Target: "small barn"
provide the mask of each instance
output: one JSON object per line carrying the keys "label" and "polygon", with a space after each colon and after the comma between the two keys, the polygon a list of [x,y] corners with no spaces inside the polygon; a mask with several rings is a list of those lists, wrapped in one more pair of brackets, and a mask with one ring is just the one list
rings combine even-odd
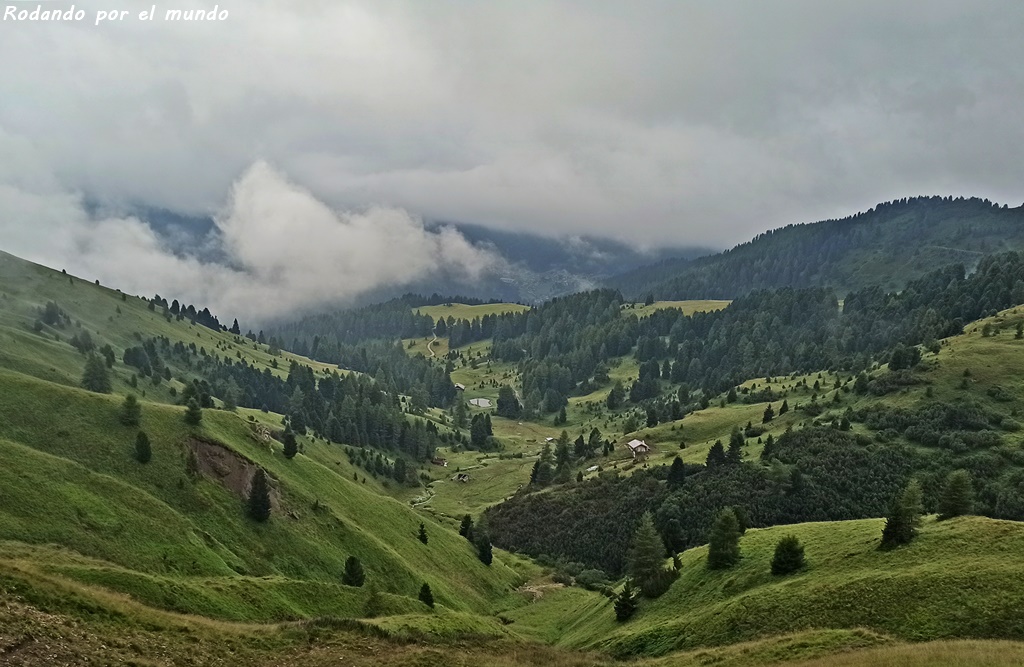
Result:
{"label": "small barn", "polygon": [[645,458],[652,452],[652,447],[643,440],[633,439],[627,445],[634,459],[640,459]]}

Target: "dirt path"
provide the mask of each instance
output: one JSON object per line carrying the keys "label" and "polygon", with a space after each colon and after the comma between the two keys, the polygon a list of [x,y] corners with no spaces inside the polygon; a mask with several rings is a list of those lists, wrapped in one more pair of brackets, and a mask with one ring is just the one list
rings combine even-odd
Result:
{"label": "dirt path", "polygon": [[434,343],[436,343],[438,339],[436,332],[432,332],[433,338],[428,344],[428,350],[432,358],[437,358],[432,348]]}

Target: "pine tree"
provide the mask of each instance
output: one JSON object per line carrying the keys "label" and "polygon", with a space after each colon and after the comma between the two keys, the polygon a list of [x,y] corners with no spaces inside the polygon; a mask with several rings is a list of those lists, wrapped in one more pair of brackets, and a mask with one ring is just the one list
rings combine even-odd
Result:
{"label": "pine tree", "polygon": [[735,464],[742,463],[744,439],[742,432],[738,428],[734,428],[730,436],[730,441],[726,457],[728,463]]}
{"label": "pine tree", "polygon": [[662,537],[666,551],[670,555],[674,555],[684,549],[686,542],[679,520],[675,518],[671,518],[666,522],[664,531]]}
{"label": "pine tree", "polygon": [[137,461],[144,464],[150,462],[152,455],[150,442],[147,434],[143,431],[138,431],[135,442],[135,457]]}
{"label": "pine tree", "polygon": [[798,538],[791,535],[782,538],[777,544],[771,566],[771,571],[773,575],[783,575],[795,572],[803,568],[805,564],[804,553],[804,548],[800,543]]}
{"label": "pine tree", "polygon": [[952,472],[947,476],[938,507],[939,513],[938,520],[944,520],[958,516],[967,515],[971,513],[973,506],[973,493],[970,475],[966,470],[957,470]]}
{"label": "pine tree", "polygon": [[627,579],[622,591],[615,597],[614,608],[617,622],[624,622],[633,616],[637,607],[637,593],[633,586],[631,581]]}
{"label": "pine tree", "polygon": [[727,403],[735,403],[738,398],[737,393],[735,387],[731,387],[729,391],[726,398]]}
{"label": "pine tree", "polygon": [[778,415],[781,416],[787,413],[789,409],[788,402],[787,400],[784,400],[781,405],[779,409]]}
{"label": "pine tree", "polygon": [[676,456],[670,466],[667,478],[667,487],[670,489],[676,489],[682,486],[686,475],[684,463],[679,456]]}
{"label": "pine tree", "polygon": [[424,583],[419,592],[419,600],[429,607],[434,609],[434,601],[431,589],[427,583]]}
{"label": "pine tree", "polygon": [[721,440],[717,440],[712,446],[709,451],[705,464],[707,468],[711,468],[723,465],[727,462],[726,454],[723,446]]}
{"label": "pine tree", "polygon": [[633,543],[627,558],[627,571],[632,580],[636,582],[643,594],[648,597],[654,597],[663,592],[661,585],[665,570],[664,565],[665,546],[654,525],[652,515],[646,511],[642,516],[637,529],[634,534]]}
{"label": "pine tree", "polygon": [[477,554],[480,561],[484,564],[489,566],[493,561],[493,550],[491,540],[489,534],[484,530],[478,530],[475,536],[475,545],[477,549]]}
{"label": "pine tree", "polygon": [[369,588],[368,595],[364,603],[363,612],[364,617],[373,618],[382,615],[385,610],[385,602],[376,585],[371,581]]}
{"label": "pine tree", "polygon": [[548,442],[544,447],[537,463],[537,467],[535,481],[538,486],[547,486],[552,482],[554,475],[553,457],[550,445]]}
{"label": "pine tree", "polygon": [[917,533],[923,511],[921,486],[916,479],[912,479],[902,493],[894,499],[883,530],[881,548],[888,549],[911,542]]}
{"label": "pine tree", "polygon": [[739,560],[740,556],[739,541],[741,533],[739,523],[733,508],[725,508],[720,513],[712,529],[709,540],[708,563],[709,569],[723,569],[735,565]]}
{"label": "pine tree", "polygon": [[346,560],[342,579],[342,583],[347,586],[360,587],[364,584],[365,578],[364,570],[360,561],[356,556],[349,556]]}
{"label": "pine tree", "polygon": [[128,394],[123,401],[119,417],[119,421],[126,426],[138,426],[141,419],[141,407],[135,395],[133,394]]}
{"label": "pine tree", "polygon": [[249,516],[254,520],[260,522],[264,522],[269,519],[271,512],[271,506],[269,486],[268,480],[265,471],[258,467],[252,478],[249,491],[247,506]]}
{"label": "pine tree", "polygon": [[296,436],[290,429],[286,429],[283,436],[283,454],[288,459],[292,459],[298,454],[297,441]]}
{"label": "pine tree", "polygon": [[418,539],[424,544],[428,544],[428,536],[425,529],[425,524],[421,522],[419,526]]}
{"label": "pine tree", "polygon": [[609,392],[606,402],[607,408],[613,410],[621,406],[625,396],[625,391],[621,382],[617,380]]}
{"label": "pine tree", "polygon": [[195,398],[190,398],[186,404],[186,409],[184,419],[187,424],[195,426],[201,422],[202,418],[202,411],[198,403]]}
{"label": "pine tree", "polygon": [[473,540],[473,520],[470,514],[466,514],[462,519],[459,530],[459,534],[472,542]]}
{"label": "pine tree", "polygon": [[456,427],[461,429],[465,427],[468,416],[468,412],[465,401],[462,398],[461,392],[458,392],[457,398],[453,412],[453,420]]}
{"label": "pine tree", "polygon": [[109,372],[102,358],[94,353],[89,353],[85,365],[82,381],[83,388],[96,393],[110,393],[112,388]]}
{"label": "pine tree", "polygon": [[769,403],[765,409],[763,415],[762,423],[766,424],[770,422],[774,419],[774,411],[770,403]]}

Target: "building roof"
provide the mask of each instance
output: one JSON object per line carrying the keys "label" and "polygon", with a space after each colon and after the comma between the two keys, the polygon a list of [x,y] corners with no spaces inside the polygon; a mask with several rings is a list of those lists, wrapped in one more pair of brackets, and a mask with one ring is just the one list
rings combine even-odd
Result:
{"label": "building roof", "polygon": [[628,447],[633,450],[644,449],[650,449],[650,447],[645,441],[641,440],[634,439],[628,443]]}

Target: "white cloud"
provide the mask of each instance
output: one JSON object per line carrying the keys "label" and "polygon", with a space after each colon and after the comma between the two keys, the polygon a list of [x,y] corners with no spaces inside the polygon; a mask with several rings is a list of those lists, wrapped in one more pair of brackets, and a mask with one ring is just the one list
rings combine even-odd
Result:
{"label": "white cloud", "polygon": [[148,224],[134,217],[91,219],[74,193],[37,192],[0,185],[0,237],[8,240],[7,250],[17,255],[147,296],[157,293],[207,307],[224,318],[238,317],[251,322],[331,304],[344,304],[360,294],[382,286],[401,285],[439,272],[473,278],[486,271],[502,271],[506,263],[494,253],[473,247],[455,229],[425,230],[422,220],[398,208],[374,207],[358,212],[335,211],[263,162],[254,163],[232,186],[230,200],[215,220],[226,262],[214,263],[171,253]]}
{"label": "white cloud", "polygon": [[[1024,42],[1017,34],[1024,6],[990,1],[915,0],[895,5],[877,0],[699,3],[659,0],[619,3],[563,0],[499,2],[368,0],[219,2],[232,13],[227,22],[210,24],[26,25],[0,22],[0,133],[33,148],[31,157],[4,155],[0,183],[15,184],[24,159],[67,192],[83,192],[107,202],[148,204],[186,212],[209,212],[219,206],[237,175],[263,157],[335,210],[396,206],[420,215],[546,233],[607,234],[648,247],[661,243],[732,244],[773,226],[855,212],[892,197],[932,193],[975,195],[1013,204],[1024,199],[1024,164],[1017,158],[1024,131],[1015,111],[1024,105]],[[149,0],[117,0],[124,8],[149,9]],[[77,3],[91,12],[99,2]]]}

